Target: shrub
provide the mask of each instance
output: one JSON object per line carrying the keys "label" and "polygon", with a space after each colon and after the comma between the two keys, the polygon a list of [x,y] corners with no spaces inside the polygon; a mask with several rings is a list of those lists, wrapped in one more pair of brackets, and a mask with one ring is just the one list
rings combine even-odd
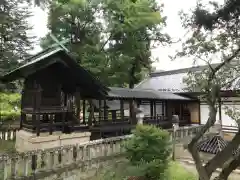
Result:
{"label": "shrub", "polygon": [[20,115],[20,103],[21,95],[17,93],[1,93],[0,91],[0,110],[1,120],[13,120],[17,119]]}
{"label": "shrub", "polygon": [[127,159],[129,160],[131,164],[137,167],[141,167],[143,175],[146,179],[150,180],[154,180],[165,179],[166,171],[168,167],[170,154],[171,153],[170,144],[170,140],[169,133],[166,131],[161,129],[154,126],[144,125],[138,125],[133,132],[133,137],[125,144],[126,154]]}

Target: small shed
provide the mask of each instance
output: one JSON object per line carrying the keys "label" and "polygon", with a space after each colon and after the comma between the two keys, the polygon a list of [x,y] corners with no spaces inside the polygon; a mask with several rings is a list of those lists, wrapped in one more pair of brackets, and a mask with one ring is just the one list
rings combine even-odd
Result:
{"label": "small shed", "polygon": [[26,60],[25,59],[25,64],[4,75],[0,79],[4,84],[19,79],[24,79],[24,84],[22,93],[21,110],[21,128],[34,132],[38,135],[42,132],[49,131],[51,135],[53,131],[72,132],[74,125],[77,121],[74,115],[74,97],[77,92],[80,93],[81,97],[93,99],[99,99],[104,98],[107,94],[108,88],[101,84],[92,74],[82,67],[65,51],[60,48],[53,49],[49,48]]}

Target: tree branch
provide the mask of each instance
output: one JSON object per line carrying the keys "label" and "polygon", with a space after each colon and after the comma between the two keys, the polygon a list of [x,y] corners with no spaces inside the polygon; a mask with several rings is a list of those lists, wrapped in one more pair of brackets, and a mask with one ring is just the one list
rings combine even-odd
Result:
{"label": "tree branch", "polygon": [[240,47],[238,47],[238,49],[229,57],[221,63],[216,67],[215,67],[213,72],[211,74],[210,72],[209,78],[210,82],[212,80],[217,72],[228,63],[229,63],[238,55],[240,51]]}
{"label": "tree branch", "polygon": [[205,166],[205,168],[208,174],[211,175],[218,167],[222,167],[225,162],[232,156],[232,151],[233,149],[237,149],[240,143],[240,130],[239,130],[232,140],[227,146],[226,148],[225,148],[211,159]]}
{"label": "tree branch", "polygon": [[227,180],[229,176],[232,172],[234,170],[240,165],[240,153],[236,158],[232,160],[229,164],[224,167],[218,177],[218,179],[223,180]]}

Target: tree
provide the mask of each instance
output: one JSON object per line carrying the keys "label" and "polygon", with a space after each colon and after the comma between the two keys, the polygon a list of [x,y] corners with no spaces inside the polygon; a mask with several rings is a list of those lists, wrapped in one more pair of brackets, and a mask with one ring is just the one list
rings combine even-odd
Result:
{"label": "tree", "polygon": [[[164,25],[164,19],[160,18],[160,11],[154,3],[154,1],[148,0],[139,0],[134,3],[128,0],[122,1],[93,0],[85,1],[81,0],[77,1],[69,0],[54,0],[50,6],[50,10],[48,26],[52,33],[61,41],[71,39],[65,45],[75,57],[81,65],[90,71],[108,86],[126,86],[126,84],[131,84],[131,88],[136,83],[140,81],[144,73],[151,65],[150,54],[151,41],[166,41],[169,39],[157,31]],[[42,40],[42,47],[47,47],[53,43],[48,36]],[[125,21],[123,22],[119,21],[118,15],[122,10],[124,13]],[[129,78],[131,76],[131,83],[130,83]]]}
{"label": "tree", "polygon": [[[238,17],[235,12],[236,11],[226,13],[227,15],[227,19],[221,12],[225,11],[226,5],[223,8],[216,3],[210,3],[215,9],[215,13],[210,14],[200,2],[193,13],[189,15],[182,13],[183,26],[193,33],[182,45],[182,50],[177,53],[177,56],[187,56],[194,57],[194,60],[203,60],[208,66],[208,68],[201,72],[194,73],[190,73],[188,78],[185,79],[189,90],[201,92],[201,98],[205,99],[209,107],[209,117],[206,123],[202,129],[191,141],[188,145],[188,149],[194,159],[200,180],[209,180],[216,169],[220,167],[223,167],[218,179],[224,180],[228,178],[229,174],[240,164],[240,155],[237,155],[234,160],[228,162],[232,156],[232,152],[238,148],[240,143],[240,129],[236,134],[232,141],[227,146],[225,149],[216,155],[203,166],[197,148],[197,143],[207,130],[215,124],[218,107],[221,96],[221,90],[227,90],[232,92],[237,88],[239,88],[239,61],[240,45],[239,47],[240,38],[239,29],[240,25]],[[239,118],[236,111],[228,108],[228,114],[239,122]],[[217,58],[221,61],[215,66],[211,65],[212,61]]]}
{"label": "tree", "polygon": [[[27,20],[31,15],[26,4],[26,0],[1,0],[0,5],[0,48],[1,49],[0,54],[0,75],[11,69],[17,65],[18,65],[19,61],[24,59],[28,56],[28,52],[32,47],[32,37],[27,35],[27,31],[31,29],[27,22]],[[13,88],[15,86],[9,86]],[[2,87],[3,89],[3,84]]]}
{"label": "tree", "polygon": [[[103,31],[102,23],[98,22],[97,19],[98,18],[100,9],[99,2],[93,0],[87,1],[70,1],[54,0],[50,6],[50,11],[48,21],[48,27],[51,31],[51,33],[55,35],[59,41],[68,41],[64,44],[81,65],[86,68],[108,85],[109,83],[107,80],[108,60],[104,51],[103,47],[102,36],[101,32]],[[54,43],[48,35],[42,39],[41,46],[44,48],[49,46]]]}
{"label": "tree", "polygon": [[162,12],[162,6],[158,6],[155,0],[139,0],[135,1],[123,0],[119,1],[109,0],[105,0],[103,4],[104,4],[104,18],[106,19],[109,45],[108,51],[110,51],[113,59],[112,62],[112,67],[123,67],[121,68],[113,68],[114,72],[114,77],[121,77],[121,80],[128,84],[129,88],[133,88],[134,84],[138,83],[143,77],[146,72],[149,72],[151,68],[151,64],[153,60],[151,58],[151,48],[153,48],[154,41],[160,43],[169,42],[169,36],[160,32],[165,25],[165,17],[161,17],[160,15]]}

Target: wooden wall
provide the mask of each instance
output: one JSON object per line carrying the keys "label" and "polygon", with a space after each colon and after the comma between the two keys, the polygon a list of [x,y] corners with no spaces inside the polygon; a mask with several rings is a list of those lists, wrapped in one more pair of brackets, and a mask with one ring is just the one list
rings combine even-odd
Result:
{"label": "wooden wall", "polygon": [[188,104],[188,106],[191,116],[191,123],[195,124],[199,124],[200,122],[200,117],[199,119],[200,115],[199,117],[200,111],[199,113],[200,107],[199,108],[200,104],[197,102],[192,102]]}

